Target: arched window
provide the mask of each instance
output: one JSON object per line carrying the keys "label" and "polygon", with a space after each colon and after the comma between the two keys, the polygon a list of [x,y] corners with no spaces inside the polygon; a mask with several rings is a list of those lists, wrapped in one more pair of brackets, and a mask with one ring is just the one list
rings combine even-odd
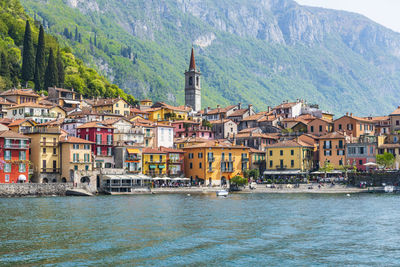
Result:
{"label": "arched window", "polygon": [[189,77],[189,84],[190,86],[193,85],[193,77]]}

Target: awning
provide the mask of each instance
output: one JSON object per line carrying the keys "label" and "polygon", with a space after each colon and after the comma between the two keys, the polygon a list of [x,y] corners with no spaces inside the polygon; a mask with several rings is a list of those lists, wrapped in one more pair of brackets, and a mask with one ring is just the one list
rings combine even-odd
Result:
{"label": "awning", "polygon": [[68,100],[64,99],[64,102],[68,104],[80,104],[80,101],[72,100]]}
{"label": "awning", "polygon": [[18,181],[26,181],[27,179],[25,175],[21,174],[20,174],[18,178]]}
{"label": "awning", "polygon": [[154,169],[158,166],[154,165],[149,165],[150,170],[151,169]]}
{"label": "awning", "polygon": [[306,173],[299,171],[301,170],[289,170],[285,171],[264,171],[264,175],[291,175],[304,174]]}
{"label": "awning", "polygon": [[138,149],[127,148],[127,152],[130,154],[140,154],[140,150]]}

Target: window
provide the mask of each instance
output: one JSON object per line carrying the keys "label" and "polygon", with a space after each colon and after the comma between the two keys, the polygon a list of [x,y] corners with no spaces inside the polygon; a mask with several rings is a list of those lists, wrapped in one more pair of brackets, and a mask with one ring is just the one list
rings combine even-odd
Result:
{"label": "window", "polygon": [[341,158],[339,161],[339,165],[342,166],[343,164],[343,162]]}
{"label": "window", "polygon": [[280,150],[280,155],[283,156],[283,150]]}
{"label": "window", "polygon": [[76,165],[74,165],[74,170],[77,171],[78,170],[78,166]]}
{"label": "window", "polygon": [[400,125],[400,121],[398,120],[396,120],[396,124],[397,126]]}
{"label": "window", "polygon": [[331,150],[324,150],[324,155],[327,156],[331,156],[332,155]]}
{"label": "window", "polygon": [[370,150],[370,154],[373,154],[374,153],[374,149],[371,145]]}
{"label": "window", "polygon": [[85,171],[88,171],[89,169],[89,165],[85,165]]}
{"label": "window", "polygon": [[193,85],[193,77],[189,77],[189,81],[188,82],[190,86]]}
{"label": "window", "polygon": [[201,153],[198,153],[198,158],[203,158],[203,153],[199,152]]}
{"label": "window", "polygon": [[363,160],[359,160],[359,165],[362,165],[363,164]]}
{"label": "window", "polygon": [[343,140],[339,140],[339,143],[338,148],[343,148]]}
{"label": "window", "polygon": [[188,156],[189,159],[193,159],[193,153],[189,153]]}
{"label": "window", "polygon": [[19,172],[22,173],[26,172],[26,167],[25,163],[20,163],[19,166]]}
{"label": "window", "polygon": [[200,161],[199,166],[200,170],[202,167],[202,163]]}
{"label": "window", "polygon": [[119,104],[117,102],[116,105],[117,109],[119,106]]}
{"label": "window", "polygon": [[360,154],[364,154],[364,147],[361,147],[359,148]]}
{"label": "window", "polygon": [[101,134],[96,134],[96,142],[97,144],[101,144]]}
{"label": "window", "polygon": [[107,135],[107,145],[112,145],[112,135]]}
{"label": "window", "polygon": [[57,149],[55,148],[53,148],[53,155],[57,155]]}
{"label": "window", "polygon": [[5,181],[7,184],[10,180],[10,176],[11,175],[7,174],[5,176]]}
{"label": "window", "polygon": [[112,155],[112,147],[108,147],[107,150],[107,155],[110,156]]}
{"label": "window", "polygon": [[269,152],[270,157],[271,156],[273,155],[273,151],[271,149]]}
{"label": "window", "polygon": [[19,154],[19,160],[26,160],[26,151],[20,151]]}
{"label": "window", "polygon": [[212,162],[209,162],[208,165],[208,171],[211,172],[212,170]]}
{"label": "window", "polygon": [[291,167],[294,167],[294,160],[291,160]]}
{"label": "window", "polygon": [[89,140],[89,135],[87,133],[85,136],[85,140]]}
{"label": "window", "polygon": [[342,130],[342,125],[340,123],[338,126],[339,131],[340,130]]}
{"label": "window", "polygon": [[89,150],[90,149],[90,145],[89,144],[85,144],[84,147],[85,150]]}
{"label": "window", "polygon": [[294,153],[294,150],[291,150],[291,154],[293,157]]}
{"label": "window", "polygon": [[160,155],[159,158],[159,162],[163,162],[162,155]]}
{"label": "window", "polygon": [[43,154],[46,154],[46,148],[43,148]]}
{"label": "window", "polygon": [[322,132],[323,128],[322,125],[319,125],[319,132]]}
{"label": "window", "polygon": [[269,164],[272,169],[273,163],[273,162],[274,161],[270,160]]}
{"label": "window", "polygon": [[[347,130],[353,130],[353,125],[351,124],[347,124]],[[360,126],[361,126],[361,125],[360,124]]]}
{"label": "window", "polygon": [[100,155],[101,155],[101,147],[97,147],[96,151],[97,150],[96,152],[98,152],[95,154]]}
{"label": "window", "polygon": [[73,149],[79,149],[79,144],[73,144]]}
{"label": "window", "polygon": [[190,169],[194,168],[193,167],[193,164],[191,162],[189,165]]}
{"label": "window", "polygon": [[310,132],[314,132],[314,126],[310,126]]}
{"label": "window", "polygon": [[9,150],[5,150],[4,155],[4,159],[7,160],[11,160],[11,151]]}
{"label": "window", "polygon": [[4,166],[4,172],[9,172],[7,173],[11,172],[11,164],[9,163],[5,163]]}

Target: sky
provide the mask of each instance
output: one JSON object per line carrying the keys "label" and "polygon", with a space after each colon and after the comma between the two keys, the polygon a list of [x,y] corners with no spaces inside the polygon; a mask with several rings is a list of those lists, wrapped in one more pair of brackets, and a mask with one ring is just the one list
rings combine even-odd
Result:
{"label": "sky", "polygon": [[386,27],[398,32],[400,32],[400,0],[295,0],[302,5],[315,6],[333,9],[344,10],[353,12],[361,14]]}

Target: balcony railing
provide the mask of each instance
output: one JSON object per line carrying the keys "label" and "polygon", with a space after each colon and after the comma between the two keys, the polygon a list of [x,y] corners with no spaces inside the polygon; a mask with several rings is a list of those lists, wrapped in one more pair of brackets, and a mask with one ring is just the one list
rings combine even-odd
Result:
{"label": "balcony railing", "polygon": [[58,173],[60,172],[60,168],[41,168],[41,173]]}
{"label": "balcony railing", "polygon": [[146,164],[164,164],[167,162],[163,161],[149,160],[151,161],[146,161]]}
{"label": "balcony railing", "polygon": [[276,169],[281,170],[287,169],[287,165],[276,165],[276,167],[275,165]]}
{"label": "balcony railing", "polygon": [[246,157],[242,157],[242,162],[248,162],[249,160],[250,159]]}
{"label": "balcony railing", "polygon": [[223,158],[222,157],[221,162],[234,162],[235,161],[235,157],[230,157],[232,158]]}
{"label": "balcony railing", "polygon": [[62,131],[58,128],[54,128],[40,127],[32,127],[34,128],[29,128],[21,129],[21,132],[24,134],[32,134],[41,133],[45,134],[49,133],[60,134],[61,132]]}
{"label": "balcony railing", "polygon": [[30,117],[34,117],[49,118],[56,118],[56,115],[53,113],[47,113],[39,114],[29,113],[30,112],[24,114],[24,116],[25,118]]}
{"label": "balcony railing", "polygon": [[137,161],[141,160],[142,157],[140,156],[134,156],[136,157],[132,156],[133,157],[128,156],[124,159],[127,161]]}
{"label": "balcony railing", "polygon": [[79,160],[74,160],[70,161],[70,163],[79,164],[84,164],[87,163],[85,164],[93,163],[91,161]]}
{"label": "balcony railing", "polygon": [[177,160],[169,159],[168,162],[170,164],[182,164],[183,162],[183,160]]}
{"label": "balcony railing", "polygon": [[215,157],[208,157],[207,161],[208,159],[208,162],[214,162],[215,161]]}
{"label": "balcony railing", "polygon": [[229,172],[230,173],[234,172],[233,168],[230,168],[226,169],[221,169],[221,172],[225,173]]}
{"label": "balcony railing", "polygon": [[29,145],[27,144],[5,144],[4,143],[3,148],[8,149],[29,149]]}
{"label": "balcony railing", "polygon": [[57,142],[52,141],[46,142],[42,141],[41,143],[40,141],[41,146],[58,146],[59,143],[56,141]]}
{"label": "balcony railing", "polygon": [[154,133],[145,133],[144,136],[146,138],[151,138],[155,136]]}

